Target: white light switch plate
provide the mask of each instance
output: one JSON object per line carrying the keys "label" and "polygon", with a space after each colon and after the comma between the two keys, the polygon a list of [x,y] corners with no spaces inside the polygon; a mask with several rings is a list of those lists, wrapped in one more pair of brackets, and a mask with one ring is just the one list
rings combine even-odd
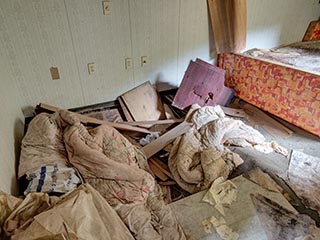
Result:
{"label": "white light switch plate", "polygon": [[88,66],[88,71],[89,75],[91,75],[95,73],[96,69],[95,63],[89,63]]}
{"label": "white light switch plate", "polygon": [[125,61],[125,68],[127,69],[131,69],[133,64],[132,62],[132,58],[126,58]]}

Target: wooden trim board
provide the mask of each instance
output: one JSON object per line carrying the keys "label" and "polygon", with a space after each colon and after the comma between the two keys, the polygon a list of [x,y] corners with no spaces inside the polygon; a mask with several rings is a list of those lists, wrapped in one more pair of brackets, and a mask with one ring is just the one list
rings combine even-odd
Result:
{"label": "wooden trim board", "polygon": [[185,120],[183,119],[167,119],[163,120],[147,121],[142,121],[124,122],[118,122],[119,124],[123,124],[133,126],[147,127],[148,129],[151,126],[155,125],[170,124],[182,122]]}
{"label": "wooden trim board", "polygon": [[150,158],[149,160],[149,164],[151,162],[155,165],[165,174],[172,179],[174,179],[174,178],[168,166],[160,160],[156,158]]}
{"label": "wooden trim board", "polygon": [[[142,128],[126,125],[117,123],[109,122],[102,120],[97,119],[83,115],[76,113],[72,112],[79,118],[79,120],[84,123],[89,123],[101,125],[107,125],[115,128],[120,130],[131,131],[139,132],[143,133],[147,133],[148,134],[152,132],[144,128]],[[40,103],[40,107],[47,110],[54,112],[60,111],[61,109],[57,107],[49,105],[44,103]]]}
{"label": "wooden trim board", "polygon": [[149,158],[151,157],[162,149],[176,139],[176,138],[185,133],[191,129],[191,123],[185,122],[183,122],[171,130],[161,136],[152,142],[142,148],[142,149],[145,153],[148,159]]}

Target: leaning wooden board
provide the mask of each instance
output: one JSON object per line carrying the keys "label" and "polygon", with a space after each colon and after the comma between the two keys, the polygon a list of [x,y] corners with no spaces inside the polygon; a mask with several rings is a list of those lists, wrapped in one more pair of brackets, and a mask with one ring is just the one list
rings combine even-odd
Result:
{"label": "leaning wooden board", "polygon": [[201,60],[200,58],[195,61],[190,61],[190,62],[183,78],[179,88],[174,98],[172,105],[177,108],[182,110],[186,109],[192,105],[196,103],[202,106],[209,106],[220,105],[227,106],[232,98],[234,94],[233,90],[224,86],[225,72],[224,70],[210,64]]}
{"label": "leaning wooden board", "polygon": [[154,120],[165,119],[165,114],[163,105],[161,101],[160,97],[157,92],[152,86],[150,82],[146,82],[141,85],[121,95],[120,97],[130,113],[134,121],[143,121]]}

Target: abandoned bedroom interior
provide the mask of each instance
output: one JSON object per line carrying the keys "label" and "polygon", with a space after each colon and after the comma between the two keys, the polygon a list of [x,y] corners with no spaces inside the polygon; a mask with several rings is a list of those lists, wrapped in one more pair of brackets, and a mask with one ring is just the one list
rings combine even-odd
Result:
{"label": "abandoned bedroom interior", "polygon": [[0,218],[0,239],[27,240],[73,240],[78,239],[125,240],[130,239],[205,240],[320,240],[320,1],[316,0],[27,0],[0,0],[0,7]]}

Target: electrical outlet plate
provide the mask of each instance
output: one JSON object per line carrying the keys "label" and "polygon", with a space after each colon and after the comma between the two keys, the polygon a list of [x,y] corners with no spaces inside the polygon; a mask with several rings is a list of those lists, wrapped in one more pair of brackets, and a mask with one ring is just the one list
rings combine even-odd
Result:
{"label": "electrical outlet plate", "polygon": [[131,69],[133,64],[132,62],[132,58],[126,58],[125,61],[125,68],[127,69]]}
{"label": "electrical outlet plate", "polygon": [[102,2],[103,8],[103,14],[105,15],[109,15],[110,13],[110,1],[108,0],[106,0]]}
{"label": "electrical outlet plate", "polygon": [[141,67],[146,67],[148,64],[148,60],[147,56],[142,56],[141,59]]}
{"label": "electrical outlet plate", "polygon": [[95,73],[96,69],[95,63],[89,63],[88,66],[88,73],[91,75]]}
{"label": "electrical outlet plate", "polygon": [[58,67],[51,67],[50,69],[52,80],[59,80],[60,78],[60,76]]}

